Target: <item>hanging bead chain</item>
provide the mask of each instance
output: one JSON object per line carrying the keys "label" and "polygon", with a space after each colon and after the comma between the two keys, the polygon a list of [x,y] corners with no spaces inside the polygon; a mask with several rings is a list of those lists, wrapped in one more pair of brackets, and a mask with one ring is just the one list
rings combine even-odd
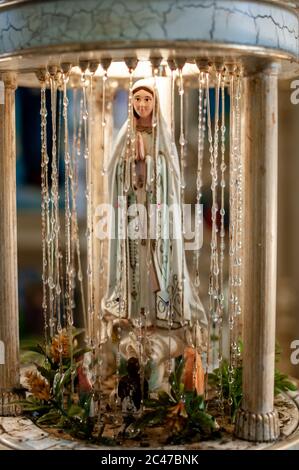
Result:
{"label": "hanging bead chain", "polygon": [[[134,227],[135,233],[133,238],[130,234],[127,236],[131,237],[128,241],[130,247],[132,248],[130,258],[132,269],[133,267],[132,274],[133,290],[137,296],[140,295],[140,273],[139,246],[141,242],[140,233],[140,219],[137,206],[138,202],[136,188],[137,188],[136,165],[135,161],[136,159],[136,134],[135,121],[133,113],[134,106],[133,105],[133,92],[132,95],[132,102],[129,116],[130,124],[130,167],[132,180],[132,190],[134,191],[133,202],[133,207],[131,204],[131,210],[135,207],[134,214],[131,215],[134,221]],[[143,366],[142,354],[143,334],[142,330],[143,324],[143,317],[141,311],[139,311],[139,315],[136,324],[139,330],[137,334],[137,338],[139,359],[140,373],[142,376]],[[143,405],[143,395],[142,393],[141,402],[141,409]],[[142,389],[142,382],[141,387]]]}
{"label": "hanging bead chain", "polygon": [[[234,314],[235,296],[234,292],[235,288],[233,279],[234,275],[234,263],[233,259],[235,254],[235,241],[236,237],[235,214],[235,204],[236,200],[234,179],[235,177],[235,153],[234,149],[235,143],[235,115],[234,78],[233,74],[230,78],[230,97],[231,101],[230,122],[230,137],[231,141],[230,150],[230,186],[229,205],[230,215],[229,238],[229,255],[230,259],[229,264],[229,318],[230,340],[230,348],[229,367],[228,371],[229,375],[228,380],[231,387],[234,382],[233,351],[233,345],[234,339],[232,334],[234,326]],[[232,406],[233,400],[230,392],[228,402],[229,406]]]}
{"label": "hanging bead chain", "polygon": [[86,175],[86,193],[87,215],[86,241],[87,245],[87,300],[88,304],[87,311],[87,324],[88,326],[86,334],[86,341],[89,347],[92,347],[92,329],[94,314],[93,289],[93,244],[92,240],[93,236],[92,231],[92,200],[91,196],[92,192],[91,187],[92,184],[91,179],[91,167],[89,146],[90,134],[90,114],[88,110],[87,90],[89,83],[85,72],[83,72],[81,80],[83,95],[83,125],[84,147],[84,152]]}
{"label": "hanging bead chain", "polygon": [[76,245],[74,237],[75,236],[74,229],[74,210],[72,201],[73,197],[72,190],[75,180],[77,177],[74,172],[74,163],[76,156],[77,139],[78,125],[78,105],[77,88],[71,88],[70,93],[72,98],[73,106],[73,130],[71,138],[71,147],[69,167],[70,180],[71,190],[71,263],[74,268],[72,275],[72,302],[75,308],[75,301],[74,297],[75,289],[76,268],[75,255]]}
{"label": "hanging bead chain", "polygon": [[[79,121],[77,125],[77,112],[74,113],[74,121],[73,150],[70,165],[71,197],[72,195],[72,215],[71,219],[72,223],[71,232],[72,235],[74,258],[76,253],[77,264],[78,268],[77,276],[79,281],[82,310],[83,316],[84,329],[87,333],[87,328],[88,322],[86,308],[85,296],[83,278],[79,232],[77,206],[78,184],[78,165],[81,155],[81,144],[83,120],[83,98],[81,95],[79,107]],[[74,90],[73,102],[76,102],[77,94],[77,90]],[[73,284],[75,281],[76,272],[74,270]]]}
{"label": "hanging bead chain", "polygon": [[171,70],[171,128],[172,144],[175,145],[175,107],[174,109],[175,103],[175,84],[176,72],[176,68],[175,68]]}
{"label": "hanging bead chain", "polygon": [[132,189],[138,188],[137,187],[136,164],[135,162],[136,156],[136,130],[135,121],[133,113],[133,105],[132,107],[132,112],[131,127],[130,148],[130,162],[131,160],[130,166],[132,182]]}
{"label": "hanging bead chain", "polygon": [[[196,191],[195,226],[195,231],[199,234],[201,233],[202,215],[201,199],[202,199],[202,184],[203,176],[202,178],[204,150],[206,119],[206,99],[204,96],[205,75],[200,70],[198,85],[198,143],[197,154],[198,164],[197,168]],[[199,289],[200,285],[200,266],[199,262],[201,249],[200,246],[194,251],[195,280],[194,284],[196,289]],[[196,350],[200,346],[197,342],[198,335],[196,333],[196,339],[195,346]],[[196,372],[194,367],[194,381]],[[199,328],[198,324],[195,328]]]}
{"label": "hanging bead chain", "polygon": [[44,333],[45,345],[47,348],[48,340],[48,278],[49,274],[48,274],[50,259],[50,243],[48,243],[50,235],[50,226],[49,221],[50,217],[49,212],[49,206],[50,202],[48,180],[48,165],[49,161],[47,149],[47,118],[46,95],[46,78],[45,76],[41,84],[41,107],[40,111],[41,119],[41,197],[41,215],[42,237],[42,265],[43,299],[42,304],[44,323]]}
{"label": "hanging bead chain", "polygon": [[[64,277],[63,254],[62,250],[59,245],[57,264],[57,269],[56,293],[59,297],[58,304],[58,312],[59,310],[57,325],[57,332],[59,336],[58,350],[59,352],[59,368],[60,374],[63,374],[63,361],[62,354],[63,350],[62,341],[62,329],[66,322],[65,295],[64,284],[65,280]],[[58,120],[57,135],[56,139],[57,143],[56,147],[57,157],[57,167],[58,179],[60,176],[60,159],[64,152],[63,141],[62,137],[63,127],[62,123],[63,119],[63,82],[61,72],[57,70],[55,77],[57,85],[58,107]],[[59,239],[64,235],[59,231],[58,245],[59,243]],[[69,345],[71,342],[71,338],[69,334]],[[58,185],[58,192],[59,190],[59,183]]]}
{"label": "hanging bead chain", "polygon": [[[173,235],[174,237],[173,230],[174,230],[173,223],[173,216],[169,215],[169,257],[170,261],[169,272],[169,287],[168,285],[169,302],[167,308],[167,312],[168,342],[168,353],[167,376],[167,381],[170,393],[172,385],[170,382],[169,378],[172,371],[171,341],[172,337],[173,319]],[[169,65],[171,69],[171,158],[174,159],[175,154],[176,150],[175,145],[175,93],[176,77],[177,69],[174,61],[170,61]],[[173,170],[171,161],[169,164],[170,171],[174,171]]]}
{"label": "hanging bead chain", "polygon": [[188,146],[189,136],[189,115],[190,111],[189,110],[190,106],[189,105],[190,85],[186,79],[184,84],[183,82],[184,88],[184,111],[183,109],[184,118],[184,162],[183,160],[184,166],[184,179],[185,177],[185,170],[187,163]]}
{"label": "hanging bead chain", "polygon": [[230,83],[231,108],[230,125],[231,144],[230,149],[230,223],[229,246],[229,318],[230,340],[229,382],[230,386],[230,395],[228,400],[229,406],[233,404],[231,393],[231,388],[235,380],[235,370],[238,364],[238,359],[240,355],[240,347],[238,343],[239,330],[238,325],[241,312],[240,299],[240,288],[242,283],[241,276],[241,270],[242,259],[240,254],[242,247],[242,226],[243,214],[242,210],[243,198],[241,153],[241,107],[240,103],[241,97],[241,79],[238,72],[230,77]]}
{"label": "hanging bead chain", "polygon": [[[219,208],[218,207],[217,195],[218,183],[218,160],[219,138],[219,110],[220,84],[221,76],[219,72],[216,72],[215,95],[215,112],[214,135],[213,155],[210,160],[211,166],[211,173],[212,181],[211,185],[212,197],[212,226],[211,249],[211,269],[210,273],[212,293],[211,296],[212,304],[211,317],[214,336],[216,336],[216,328],[218,324],[220,316],[220,307],[219,276],[219,265],[218,242],[218,231],[217,216]],[[216,341],[214,339],[213,344],[213,365],[216,365]]]}
{"label": "hanging bead chain", "polygon": [[223,380],[222,373],[223,351],[223,327],[224,305],[224,268],[225,246],[225,202],[225,185],[226,187],[225,176],[226,167],[225,158],[225,134],[226,130],[225,123],[225,70],[223,70],[221,76],[221,166],[220,164],[221,178],[220,184],[221,190],[220,226],[220,253],[219,274],[220,278],[219,307],[218,333],[219,339],[218,356],[219,382],[217,392],[219,407],[222,414],[224,409],[223,394]]}
{"label": "hanging bead chain", "polygon": [[[185,205],[185,190],[186,186],[185,175],[185,169],[187,165],[188,148],[189,134],[189,111],[190,85],[187,80],[183,83],[184,91],[184,108],[183,112],[184,118],[184,158],[182,162],[183,174],[183,180],[182,182],[184,187],[181,191],[183,195],[182,200],[182,210],[183,243],[183,297],[184,297],[186,277],[185,279],[185,265],[186,261],[184,249],[184,240],[186,231],[185,222],[185,215],[184,211]],[[191,332],[191,328],[197,329],[198,324],[192,325],[186,320],[184,320],[185,330],[189,329]],[[196,371],[194,367],[193,371],[194,379]],[[183,300],[183,312],[184,310],[184,298]],[[195,348],[197,345],[195,343]],[[197,338],[197,335],[194,336]]]}
{"label": "hanging bead chain", "polygon": [[[94,245],[95,241],[94,232],[94,222],[93,183],[92,168],[93,154],[91,154],[91,158],[89,160],[89,175],[90,199],[89,204],[90,202],[91,243],[91,252],[92,256],[91,263],[92,268],[91,291],[91,347],[93,367],[91,367],[92,399],[94,401],[96,386],[97,388],[97,368],[96,366],[99,354],[98,348],[97,333],[99,325],[98,320],[99,318],[95,311],[95,284],[94,269],[95,263],[94,254],[95,250]],[[88,128],[89,148],[93,149],[91,138],[92,138],[92,131],[94,127],[94,121],[93,104],[94,100],[93,85],[93,80],[95,71],[92,67],[90,71],[89,106],[89,124]],[[101,129],[105,129],[103,125]]]}
{"label": "hanging bead chain", "polygon": [[69,341],[71,370],[71,385],[72,397],[74,393],[74,386],[75,372],[73,369],[73,310],[74,306],[72,302],[73,286],[73,278],[74,266],[72,265],[71,250],[72,243],[71,236],[71,228],[72,218],[70,201],[71,202],[70,186],[71,176],[71,157],[69,151],[68,115],[68,108],[67,85],[69,77],[68,72],[64,69],[63,78],[63,110],[64,132],[64,152],[65,174],[65,290],[64,295],[65,301],[67,328]]}
{"label": "hanging bead chain", "polygon": [[[171,159],[175,158],[176,151],[175,136],[175,92],[176,82],[177,68],[174,60],[169,60],[168,63],[169,66],[171,71]],[[169,163],[171,163],[169,168],[170,168],[171,173],[173,171],[172,162]]]}
{"label": "hanging bead chain", "polygon": [[[242,255],[241,257],[242,251],[243,223],[243,171],[241,155],[241,109],[242,87],[242,81],[241,72],[237,70],[236,104],[236,122],[237,154],[236,152],[237,160],[237,194],[237,230],[236,251],[238,254],[235,264],[237,269],[235,283],[237,284],[239,301],[236,307],[236,315],[237,319],[236,326],[236,340],[238,341],[240,334],[239,327],[240,329],[240,318],[241,312],[240,297],[242,281],[241,277]],[[239,344],[237,342],[236,349],[236,363],[241,353]]]}
{"label": "hanging bead chain", "polygon": [[[218,250],[218,238],[217,215],[218,210],[217,197],[218,173],[218,167],[219,113],[219,101],[220,79],[220,75],[217,71],[216,75],[215,94],[215,113],[214,136],[214,144],[213,142],[209,88],[209,73],[206,73],[207,116],[209,149],[211,170],[210,168],[211,180],[212,204],[211,212],[212,228],[210,247],[211,246],[210,264],[209,291],[210,303],[209,308],[210,312],[208,326],[207,362],[206,369],[206,384],[207,382],[209,366],[211,365],[210,348],[211,339],[210,338],[212,325],[213,329],[214,334],[219,317],[219,273]],[[213,345],[213,367],[215,360],[215,349]]]}
{"label": "hanging bead chain", "polygon": [[76,237],[75,222],[77,214],[75,211],[76,205],[74,207],[73,200],[73,188],[77,190],[77,180],[78,176],[77,174],[76,153],[77,149],[78,125],[78,92],[77,88],[72,88],[69,93],[72,93],[73,111],[73,131],[71,139],[71,147],[69,167],[69,172],[71,195],[71,217],[70,221],[71,243],[71,264],[73,268],[72,272],[71,281],[71,301],[72,309],[76,308],[75,299],[76,277]]}
{"label": "hanging bead chain", "polygon": [[[96,339],[97,335],[97,317],[95,313],[95,292],[94,269],[94,244],[95,240],[94,235],[94,205],[93,196],[90,199],[91,223],[91,232],[92,240],[91,238],[92,254],[92,260],[91,264],[93,267],[92,279],[92,283],[91,287],[92,293],[91,299],[92,311],[93,325],[92,332],[93,350],[95,354]],[[92,130],[94,126],[94,122],[93,103],[94,103],[93,94],[94,73],[92,70],[90,77],[90,82],[89,97],[90,95],[89,104],[90,113],[89,122],[89,131],[88,135],[89,139],[89,148],[92,149],[92,140],[91,142],[92,134]],[[92,159],[90,159],[89,164],[90,186],[91,196],[94,192],[93,189],[92,166]],[[93,373],[96,371],[93,367]],[[104,129],[104,126],[101,127]]]}
{"label": "hanging bead chain", "polygon": [[220,308],[221,314],[220,316],[222,324],[222,320],[224,307],[224,283],[223,279],[224,273],[224,265],[225,243],[225,218],[225,189],[226,185],[225,178],[226,165],[225,160],[225,134],[226,130],[225,123],[225,76],[224,71],[221,77],[221,163],[220,167],[221,173],[221,179],[220,183],[221,191],[221,197],[220,220]]}
{"label": "hanging bead chain", "polygon": [[[184,132],[184,86],[182,69],[180,67],[179,72],[179,86],[180,108],[180,135],[179,139],[180,149],[181,176],[181,188],[182,204],[183,204],[185,184],[184,174],[185,156],[185,148],[186,142]],[[183,230],[184,232],[184,228],[183,226]]]}
{"label": "hanging bead chain", "polygon": [[[201,230],[201,220],[202,210],[200,206],[202,198],[202,190],[203,180],[202,176],[203,166],[204,148],[205,138],[206,116],[206,99],[204,96],[204,92],[205,76],[203,72],[199,72],[199,77],[198,92],[199,90],[198,107],[198,150],[197,154],[198,158],[197,174],[196,185],[196,189],[197,219],[197,227],[199,234]],[[200,248],[195,251],[194,261],[195,267],[195,287],[199,289],[200,283],[199,273],[200,271],[199,262],[200,256]]]}
{"label": "hanging bead chain", "polygon": [[55,75],[51,74],[50,78],[51,94],[52,133],[52,157],[51,180],[51,235],[50,239],[51,249],[51,253],[50,274],[48,283],[51,290],[50,297],[50,312],[54,312],[50,320],[50,336],[52,337],[54,333],[55,324],[57,324],[57,331],[61,330],[60,301],[60,281],[59,256],[60,258],[59,243],[60,224],[59,215],[59,179],[58,168],[57,145],[56,122],[57,116],[56,112],[57,106],[57,83]]}
{"label": "hanging bead chain", "polygon": [[[167,308],[167,315],[168,337],[169,337],[168,344],[168,355],[167,378],[168,385],[170,394],[172,385],[169,379],[173,369],[172,365],[171,346],[172,333],[174,312],[173,309],[173,239],[174,235],[173,230],[174,230],[173,223],[173,216],[169,216],[169,257],[170,261],[169,274],[169,284],[168,288],[169,300]],[[174,160],[176,152],[175,135],[175,94],[176,80],[177,68],[174,60],[170,60],[168,63],[171,70],[171,159]],[[172,162],[170,162],[169,167],[171,172],[173,171]]]}
{"label": "hanging bead chain", "polygon": [[162,250],[165,247],[161,244],[161,189],[159,185],[161,168],[160,160],[156,143],[157,141],[157,115],[158,111],[157,106],[157,101],[156,97],[158,96],[157,81],[158,68],[154,67],[153,71],[154,81],[154,95],[155,97],[153,105],[152,118],[152,154],[154,162],[155,186],[155,196],[156,212],[155,216],[156,232],[156,247],[161,247]]}
{"label": "hanging bead chain", "polygon": [[[102,306],[100,304],[99,309],[99,337],[97,343],[99,345],[98,350],[98,356],[96,376],[97,376],[98,409],[98,423],[100,424],[102,417],[102,400],[103,396],[102,385],[104,378],[103,373],[104,361],[104,357],[103,346],[101,338],[102,334],[102,329],[104,326],[104,314]],[[101,147],[102,169],[101,173],[103,178],[107,175],[106,158],[106,148],[105,144],[106,130],[106,84],[108,79],[107,72],[107,67],[104,67],[104,72],[102,78],[102,94],[101,99],[102,99],[101,122]],[[99,254],[100,258],[99,263],[99,275],[103,280],[104,268],[104,243],[103,239],[99,239]],[[102,181],[103,187],[104,185],[104,181]]]}
{"label": "hanging bead chain", "polygon": [[73,322],[71,301],[72,297],[72,276],[71,253],[71,221],[70,198],[70,163],[68,127],[68,107],[67,86],[68,78],[67,74],[63,74],[63,108],[64,130],[64,152],[65,174],[65,244],[66,248],[65,253],[66,273],[65,278],[65,298],[67,321],[68,326],[72,326]]}
{"label": "hanging bead chain", "polygon": [[[119,234],[116,236],[120,236],[120,255],[118,261],[118,269],[119,273],[118,282],[119,304],[118,312],[117,337],[116,366],[115,391],[115,412],[117,412],[120,403],[118,395],[118,389],[120,377],[120,369],[121,357],[120,350],[121,332],[122,334],[121,325],[121,319],[125,314],[127,309],[126,306],[126,279],[125,279],[127,267],[126,266],[126,242],[125,237],[127,225],[125,220],[127,216],[126,197],[123,196],[124,192],[124,182],[122,177],[121,182],[121,192],[122,196],[118,202],[118,208],[120,216],[119,221]],[[123,166],[122,165],[120,170],[124,178]]]}
{"label": "hanging bead chain", "polygon": [[105,68],[104,71],[102,78],[102,103],[101,124],[101,128],[102,132],[101,139],[102,161],[102,176],[105,176],[107,172],[105,157],[106,157],[105,152],[105,139],[106,117],[106,89],[107,75],[107,71]]}
{"label": "hanging bead chain", "polygon": [[63,92],[62,94],[63,87],[63,85],[61,89],[60,72],[58,72],[57,75],[57,80],[58,110],[58,119],[57,140],[57,167],[58,175],[60,175],[60,158],[61,154],[63,154],[64,150],[61,141],[62,143],[61,134],[62,136],[62,131],[63,99]]}
{"label": "hanging bead chain", "polygon": [[220,86],[221,76],[219,72],[216,72],[215,101],[215,113],[214,136],[214,142],[213,163],[212,161],[213,167],[211,170],[212,182],[212,200],[213,198],[212,217],[214,234],[214,246],[211,246],[214,256],[213,263],[214,289],[215,287],[214,296],[215,304],[214,311],[214,315],[213,322],[216,324],[219,320],[219,266],[218,243],[218,233],[217,214],[219,209],[218,206],[217,196],[218,182],[218,161],[219,139],[219,108],[220,90]]}
{"label": "hanging bead chain", "polygon": [[125,166],[124,187],[124,193],[128,193],[131,183],[131,144],[133,129],[133,69],[130,69],[129,87],[128,106],[128,118],[127,133],[126,142],[125,163],[124,161]]}
{"label": "hanging bead chain", "polygon": [[180,174],[181,181],[180,185],[181,207],[181,212],[182,244],[182,252],[181,269],[182,273],[181,302],[181,306],[182,316],[184,316],[184,298],[185,276],[185,264],[184,260],[185,258],[184,245],[185,229],[184,214],[185,192],[185,177],[184,173],[185,159],[185,145],[186,143],[184,133],[184,86],[182,69],[180,66],[179,71],[179,86],[180,108],[180,135],[179,139],[180,149],[180,164],[181,176]]}
{"label": "hanging bead chain", "polygon": [[[214,159],[213,150],[213,139],[212,132],[211,115],[211,111],[210,106],[209,73],[206,73],[206,77],[207,111],[207,122],[208,136],[209,150],[210,158],[209,158],[211,166],[211,171],[213,168],[213,163]],[[213,228],[214,222],[213,212],[212,215],[212,230],[211,251],[213,248],[213,253],[211,252],[210,261],[210,265],[209,288],[210,308],[209,323],[209,331],[210,329],[211,319],[213,312],[213,299],[214,295],[213,276],[213,260],[215,248],[215,243],[213,246],[212,243],[215,229]],[[208,358],[207,363],[207,367],[209,366],[210,346],[207,352]],[[209,332],[208,336],[210,341],[210,330]],[[214,185],[212,189],[213,191]],[[212,207],[213,210],[213,204]]]}
{"label": "hanging bead chain", "polygon": [[[83,317],[84,330],[87,332],[87,326],[88,322],[86,310],[85,296],[83,280],[83,276],[81,258],[77,205],[78,183],[78,162],[81,156],[81,142],[83,118],[83,98],[80,99],[79,114],[79,123],[77,120],[78,115],[77,110],[77,89],[74,89],[73,93],[74,111],[74,116],[73,149],[69,164],[69,177],[71,188],[71,213],[70,217],[71,227],[71,241],[72,245],[71,260],[71,267],[69,281],[71,284],[69,287],[71,298],[69,298],[71,315],[69,324],[71,331],[71,326],[73,322],[73,318],[72,309],[75,308],[74,295],[76,271],[75,262],[75,257],[77,261],[78,270],[77,274],[80,288],[81,301]],[[74,391],[75,370],[72,370],[72,393]],[[72,356],[72,348],[71,350],[71,358]],[[73,348],[73,343],[70,347]]]}

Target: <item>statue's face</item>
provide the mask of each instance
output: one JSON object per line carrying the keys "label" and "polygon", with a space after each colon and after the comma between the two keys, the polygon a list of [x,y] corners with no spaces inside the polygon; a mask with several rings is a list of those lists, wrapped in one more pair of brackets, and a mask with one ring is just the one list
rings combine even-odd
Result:
{"label": "statue's face", "polygon": [[153,106],[154,102],[152,94],[148,91],[143,89],[140,89],[134,94],[133,99],[133,103],[134,109],[140,118],[146,118],[150,116],[153,110]]}

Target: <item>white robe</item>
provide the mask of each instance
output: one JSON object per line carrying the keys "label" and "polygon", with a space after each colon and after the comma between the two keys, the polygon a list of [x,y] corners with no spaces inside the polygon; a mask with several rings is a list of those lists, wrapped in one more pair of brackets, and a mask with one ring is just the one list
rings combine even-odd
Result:
{"label": "white robe", "polygon": [[[131,184],[130,190],[124,195],[123,185],[125,177],[127,130],[127,122],[121,129],[107,166],[109,203],[116,209],[122,199],[124,206],[134,209],[134,202],[142,203],[148,210],[150,202],[159,202],[162,206],[156,211],[161,214],[159,230],[159,237],[153,242],[146,240],[146,245],[142,245],[139,239],[136,245],[127,239],[122,240],[117,236],[120,222],[118,211],[115,209],[115,225],[110,224],[110,235],[108,262],[108,280],[107,291],[102,304],[105,316],[128,319],[132,326],[137,326],[141,308],[147,309],[147,326],[169,328],[169,307],[172,314],[173,329],[180,328],[184,325],[206,327],[207,321],[203,306],[188,273],[182,237],[180,202],[180,168],[177,150],[171,139],[165,122],[159,110],[159,100],[157,96],[157,123],[154,155],[147,155],[146,160],[147,172],[146,185],[140,190],[133,189]],[[175,239],[167,222],[167,207],[172,205],[176,208],[173,212],[173,227],[176,231]],[[159,289],[154,292],[149,277],[154,271],[158,281]],[[123,229],[127,232],[132,220],[125,216]],[[137,268],[132,262],[132,258],[137,259]],[[132,245],[136,253],[132,256]]]}

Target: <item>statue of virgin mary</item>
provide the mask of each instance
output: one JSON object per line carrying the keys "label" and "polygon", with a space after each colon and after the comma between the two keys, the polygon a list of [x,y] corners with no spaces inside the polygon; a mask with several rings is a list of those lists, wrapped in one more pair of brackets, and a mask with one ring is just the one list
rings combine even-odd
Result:
{"label": "statue of virgin mary", "polygon": [[[189,341],[200,348],[201,330],[206,328],[207,322],[205,311],[189,275],[185,257],[181,221],[180,187],[181,181],[180,167],[178,153],[161,110],[158,86],[158,79],[149,78],[137,81],[133,86],[129,101],[129,118],[120,131],[112,153],[107,163],[109,202],[114,209],[115,218],[110,224],[107,291],[103,301],[104,316],[109,321],[126,321],[133,328],[143,326],[148,328],[148,340],[151,344],[150,350],[159,342],[160,358],[156,358],[157,363],[167,356],[166,350],[169,346],[169,330],[173,339],[173,357],[182,354],[186,343],[185,333],[189,325],[189,331],[196,331],[196,340],[191,333]],[[120,345],[121,352],[127,357],[133,354],[134,348],[132,341],[125,338]]]}

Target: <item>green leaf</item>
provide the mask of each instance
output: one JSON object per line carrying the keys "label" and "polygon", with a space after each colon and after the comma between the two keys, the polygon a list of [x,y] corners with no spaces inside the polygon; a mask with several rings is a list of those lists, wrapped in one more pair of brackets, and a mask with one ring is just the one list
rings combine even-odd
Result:
{"label": "green leaf", "polygon": [[158,408],[157,410],[146,412],[141,418],[137,420],[134,426],[137,429],[143,429],[147,426],[154,426],[160,424],[162,424],[166,417],[168,410],[164,408]]}
{"label": "green leaf", "polygon": [[89,415],[91,403],[92,395],[89,393],[83,393],[80,395],[80,399],[79,402],[82,409],[86,417],[90,416]]}
{"label": "green leaf", "polygon": [[25,351],[29,351],[34,352],[40,354],[44,356],[46,356],[45,350],[43,348],[40,344],[35,344],[33,345],[28,345],[23,347],[22,349]]}
{"label": "green leaf", "polygon": [[34,403],[24,400],[23,401],[19,401],[15,403],[18,404],[22,407],[22,408],[24,412],[37,412],[46,411],[50,409],[50,405],[41,402],[41,401],[38,403]]}
{"label": "green leaf", "polygon": [[38,344],[34,346],[31,346],[29,350],[33,352],[35,352],[43,356],[49,363],[53,369],[57,369],[58,365],[53,362],[51,357],[48,355],[46,353],[45,349],[39,344]]}
{"label": "green leaf", "polygon": [[61,397],[64,387],[66,387],[71,381],[72,370],[76,371],[76,368],[69,367],[68,369],[61,373],[62,372],[57,372],[55,375],[53,382],[53,393],[55,398],[57,397]]}
{"label": "green leaf", "polygon": [[40,372],[43,377],[47,379],[50,384],[52,384],[55,376],[56,371],[54,371],[51,369],[49,369],[36,363],[34,363],[34,364],[39,372]]}
{"label": "green leaf", "polygon": [[61,417],[61,414],[59,410],[55,409],[52,408],[48,413],[44,414],[36,421],[38,425],[39,424],[56,424],[60,421]]}
{"label": "green leaf", "polygon": [[276,368],[275,373],[275,383],[274,392],[275,396],[282,392],[291,391],[295,391],[297,390],[297,386],[289,380],[287,375],[283,374],[278,370]]}
{"label": "green leaf", "polygon": [[83,334],[85,330],[84,328],[74,328],[72,333],[72,337],[75,338],[81,334]]}
{"label": "green leaf", "polygon": [[173,397],[175,401],[179,401],[182,394],[184,390],[184,387],[181,381],[184,365],[184,360],[183,356],[180,356],[175,359],[175,368],[174,372],[170,374],[169,381],[171,388],[170,393],[172,397]]}
{"label": "green leaf", "polygon": [[178,356],[180,357],[176,358],[175,376],[177,384],[179,384],[181,381],[184,365],[184,361],[185,363],[183,356]]}
{"label": "green leaf", "polygon": [[80,348],[82,349],[78,349],[74,350],[73,355],[74,358],[78,358],[82,356],[84,356],[85,353],[90,352],[90,348]]}
{"label": "green leaf", "polygon": [[154,408],[161,407],[161,402],[159,400],[155,399],[146,399],[145,401],[144,399],[144,404],[146,408]]}
{"label": "green leaf", "polygon": [[162,391],[158,393],[158,403],[161,405],[169,406],[174,404],[175,403],[173,399],[167,392],[163,391]]}
{"label": "green leaf", "polygon": [[69,417],[78,416],[82,416],[84,414],[84,410],[78,405],[72,404],[68,410],[67,411],[67,416]]}

